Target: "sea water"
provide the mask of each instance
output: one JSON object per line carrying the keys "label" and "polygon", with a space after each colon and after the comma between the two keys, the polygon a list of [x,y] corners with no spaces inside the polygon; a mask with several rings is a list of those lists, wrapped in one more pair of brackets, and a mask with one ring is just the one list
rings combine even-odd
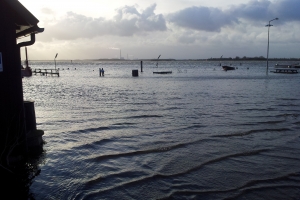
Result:
{"label": "sea water", "polygon": [[[34,69],[59,69],[60,77],[36,75],[23,79],[24,100],[34,100],[37,128],[45,131],[43,138],[45,141],[43,159],[39,166],[41,173],[32,180],[30,191],[35,199],[230,199],[300,199],[300,95],[299,89],[300,79],[299,74],[284,74],[266,73],[266,63],[257,61],[228,62],[223,64],[235,66],[237,70],[223,71],[218,61],[162,61],[158,62],[144,61],[142,73],[140,69],[140,61],[58,61],[55,66],[53,61],[31,61],[30,66]],[[139,69],[139,77],[133,77],[131,73],[134,69]],[[152,74],[157,71],[172,71],[172,74]],[[99,68],[103,68],[105,72],[104,76],[99,76]],[[269,62],[270,71],[276,62]]]}

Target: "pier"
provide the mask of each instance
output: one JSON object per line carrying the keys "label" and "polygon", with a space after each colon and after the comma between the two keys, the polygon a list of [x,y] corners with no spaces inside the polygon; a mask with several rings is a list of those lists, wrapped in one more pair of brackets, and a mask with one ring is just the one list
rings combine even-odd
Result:
{"label": "pier", "polygon": [[45,76],[52,75],[50,76],[54,75],[57,75],[59,78],[59,70],[57,69],[34,69],[33,74],[38,75],[36,74],[44,75],[42,76],[47,75]]}
{"label": "pier", "polygon": [[271,72],[276,73],[282,73],[293,74],[298,73],[297,69],[293,68],[275,68],[275,71],[271,71]]}

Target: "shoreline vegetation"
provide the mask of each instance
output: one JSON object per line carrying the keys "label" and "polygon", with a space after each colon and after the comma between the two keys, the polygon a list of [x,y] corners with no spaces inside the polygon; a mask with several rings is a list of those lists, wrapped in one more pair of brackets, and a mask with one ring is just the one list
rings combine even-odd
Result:
{"label": "shoreline vegetation", "polygon": [[[262,56],[258,57],[245,57],[245,56],[241,58],[239,57],[231,58],[233,57],[223,58],[217,58],[197,59],[171,59],[173,58],[165,59],[121,59],[117,59],[115,58],[111,59],[107,58],[99,59],[76,59],[72,60],[67,59],[55,60],[58,61],[239,61],[237,62],[246,61],[267,61],[267,60],[266,58]],[[300,61],[300,58],[269,58],[268,60],[270,61]],[[30,60],[33,61],[52,61],[50,60]]]}

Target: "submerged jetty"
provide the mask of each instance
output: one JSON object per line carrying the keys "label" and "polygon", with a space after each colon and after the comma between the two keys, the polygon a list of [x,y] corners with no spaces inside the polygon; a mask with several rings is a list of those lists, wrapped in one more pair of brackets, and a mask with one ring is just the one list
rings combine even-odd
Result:
{"label": "submerged jetty", "polygon": [[42,76],[47,75],[45,76],[52,75],[50,76],[57,75],[59,78],[59,69],[34,69],[33,72],[33,74],[38,75],[36,74],[44,75]]}
{"label": "submerged jetty", "polygon": [[285,65],[280,64],[276,64],[274,67],[274,71],[272,71],[270,72],[276,73],[280,73],[293,74],[298,73],[298,70],[300,67],[299,63],[295,64]]}

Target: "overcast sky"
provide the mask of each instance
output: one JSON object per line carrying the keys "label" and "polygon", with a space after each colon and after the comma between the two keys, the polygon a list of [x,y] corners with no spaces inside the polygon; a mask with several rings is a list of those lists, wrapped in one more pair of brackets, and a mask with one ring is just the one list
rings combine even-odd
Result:
{"label": "overcast sky", "polygon": [[[120,58],[120,53],[126,59],[145,59],[156,58],[161,54],[160,58],[189,59],[198,59],[226,57],[244,57],[267,56],[268,28],[264,26],[276,17],[280,18],[271,22],[270,35],[270,49],[269,58],[289,58],[293,57],[300,58],[300,0],[232,0],[228,1],[222,0],[162,0],[157,1],[151,0],[144,1],[132,0],[86,0],[82,1],[76,0],[19,0],[39,21],[39,27],[46,28],[44,32],[37,35],[35,44],[28,48],[29,60],[53,60],[57,52],[57,59],[67,59],[71,60],[83,59]],[[24,54],[22,49],[22,60],[24,60]],[[29,37],[24,39],[29,40]]]}

